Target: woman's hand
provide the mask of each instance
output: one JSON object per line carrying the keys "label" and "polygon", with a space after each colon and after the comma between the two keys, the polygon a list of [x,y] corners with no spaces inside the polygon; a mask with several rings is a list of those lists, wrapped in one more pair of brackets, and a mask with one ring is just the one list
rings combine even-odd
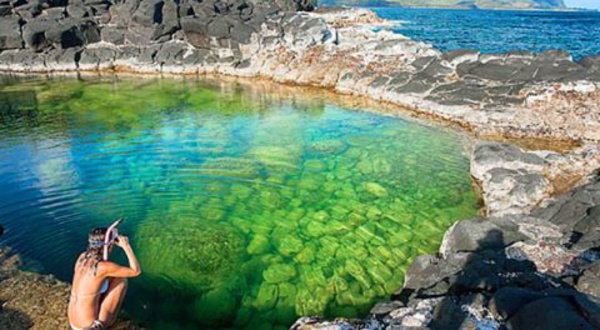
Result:
{"label": "woman's hand", "polygon": [[128,237],[119,235],[118,239],[114,244],[122,248],[127,256],[129,263],[129,267],[123,267],[111,262],[106,262],[102,263],[106,268],[106,276],[113,277],[138,277],[141,273],[141,268],[139,262],[132,249],[130,245]]}
{"label": "woman's hand", "polygon": [[119,235],[117,240],[116,240],[115,244],[123,249],[127,248],[125,247],[130,247],[130,245],[128,237],[120,235]]}

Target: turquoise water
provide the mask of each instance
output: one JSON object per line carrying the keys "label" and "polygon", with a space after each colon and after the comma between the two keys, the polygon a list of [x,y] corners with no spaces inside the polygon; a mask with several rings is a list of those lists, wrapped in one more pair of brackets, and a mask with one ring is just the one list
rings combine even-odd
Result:
{"label": "turquoise water", "polygon": [[403,34],[413,39],[426,42],[444,51],[467,48],[479,50],[484,53],[501,53],[514,50],[524,50],[536,52],[559,49],[567,51],[576,59],[600,53],[600,12],[562,12],[487,10],[467,10],[400,8],[375,8],[374,10],[383,18],[401,21],[392,31]]}
{"label": "turquoise water", "polygon": [[[299,315],[363,316],[375,301],[383,299],[402,286],[404,270],[415,255],[435,252],[445,229],[458,219],[477,215],[476,197],[470,184],[468,159],[464,155],[464,137],[449,130],[426,126],[415,122],[347,108],[324,100],[321,95],[306,95],[291,89],[270,93],[253,86],[199,80],[131,79],[110,77],[102,79],[4,80],[0,88],[0,220],[8,229],[2,239],[29,260],[29,266],[71,281],[73,262],[86,245],[87,231],[123,215],[127,218],[120,231],[130,236],[143,268],[143,276],[132,281],[125,305],[127,314],[152,329],[286,329]],[[119,250],[116,259],[125,262]]]}

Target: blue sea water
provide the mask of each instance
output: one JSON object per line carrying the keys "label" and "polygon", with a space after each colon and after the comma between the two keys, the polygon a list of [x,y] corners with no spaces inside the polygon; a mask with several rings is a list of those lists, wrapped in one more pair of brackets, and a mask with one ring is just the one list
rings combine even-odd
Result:
{"label": "blue sea water", "polygon": [[526,50],[536,52],[558,49],[568,51],[576,61],[586,56],[598,54],[600,50],[600,12],[563,12],[478,10],[428,9],[418,8],[373,8],[381,18],[399,21],[399,25],[392,30],[416,40],[427,42],[444,51],[467,48],[476,49],[484,53],[498,53],[514,50]]}

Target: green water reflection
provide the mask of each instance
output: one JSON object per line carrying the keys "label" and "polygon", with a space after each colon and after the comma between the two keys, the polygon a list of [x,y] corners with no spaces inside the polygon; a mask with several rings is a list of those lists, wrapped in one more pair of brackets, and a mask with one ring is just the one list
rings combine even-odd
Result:
{"label": "green water reflection", "polygon": [[[384,299],[402,285],[404,271],[414,255],[436,251],[444,231],[455,220],[476,215],[476,198],[470,183],[467,158],[463,154],[463,138],[455,133],[403,120],[344,108],[321,99],[284,92],[270,94],[255,88],[229,84],[161,79],[112,79],[104,80],[61,79],[6,82],[0,87],[0,188],[11,191],[0,206],[0,215],[14,232],[22,231],[29,239],[44,242],[41,246],[8,240],[27,256],[41,261],[45,269],[69,280],[74,254],[83,245],[87,230],[123,213],[128,219],[123,231],[129,232],[145,273],[133,282],[125,307],[128,313],[155,329],[240,328],[253,329],[284,329],[299,315],[363,316],[375,301]],[[46,225],[43,233],[30,228],[32,223]],[[26,195],[30,210],[19,207]]]}

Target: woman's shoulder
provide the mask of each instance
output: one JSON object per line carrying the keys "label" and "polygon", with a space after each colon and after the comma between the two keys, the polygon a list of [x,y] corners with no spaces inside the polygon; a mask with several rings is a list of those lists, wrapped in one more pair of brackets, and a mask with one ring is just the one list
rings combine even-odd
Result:
{"label": "woman's shoulder", "polygon": [[97,264],[97,270],[98,274],[104,274],[108,272],[112,269],[117,265],[113,262],[106,260],[99,260]]}

